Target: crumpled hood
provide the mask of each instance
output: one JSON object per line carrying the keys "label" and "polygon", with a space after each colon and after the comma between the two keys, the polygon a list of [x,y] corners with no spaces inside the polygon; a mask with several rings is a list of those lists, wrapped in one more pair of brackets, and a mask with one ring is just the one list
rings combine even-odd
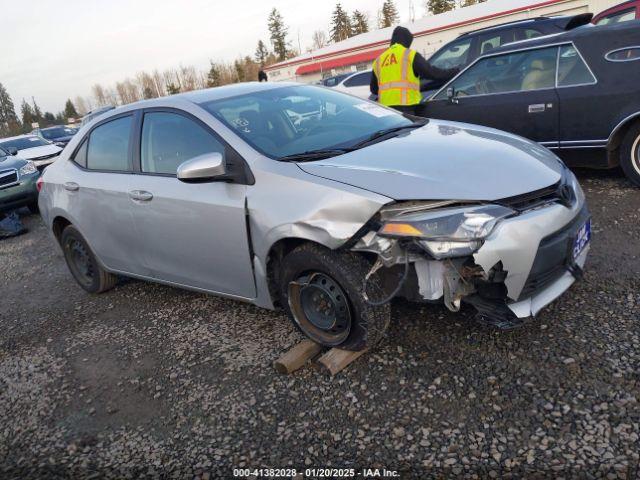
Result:
{"label": "crumpled hood", "polygon": [[299,163],[299,167],[307,173],[365,189],[398,200],[481,200],[490,201],[514,196],[541,189],[558,182],[563,168],[557,157],[540,145],[520,137],[494,129],[462,123],[431,120],[423,127],[350,153],[319,161]]}

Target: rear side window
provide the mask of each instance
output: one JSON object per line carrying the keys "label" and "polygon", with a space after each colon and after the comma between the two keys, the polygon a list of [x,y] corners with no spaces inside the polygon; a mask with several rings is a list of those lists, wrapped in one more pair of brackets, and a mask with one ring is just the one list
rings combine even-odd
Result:
{"label": "rear side window", "polygon": [[87,152],[88,140],[85,139],[78,150],[76,152],[74,156],[73,161],[82,167],[87,169]]}
{"label": "rear side window", "polygon": [[565,45],[560,48],[558,67],[558,86],[572,86],[590,84],[594,84],[596,80],[586,64],[576,49],[573,45]]}
{"label": "rear side window", "polygon": [[635,8],[626,10],[612,13],[601,18],[595,23],[598,25],[603,25],[614,24],[634,20],[636,16]]}
{"label": "rear side window", "polygon": [[614,62],[623,62],[636,60],[640,60],[640,46],[636,47],[630,47],[616,50],[608,53],[605,57],[608,60]]}
{"label": "rear side window", "polygon": [[103,124],[95,128],[90,134],[87,155],[87,168],[96,170],[119,171],[127,171],[130,169],[129,156],[129,150],[132,116],[126,116]]}
{"label": "rear side window", "polygon": [[519,29],[516,34],[517,39],[520,40],[526,40],[536,38],[542,36],[543,34],[542,32],[536,29],[530,28],[522,28],[524,29]]}
{"label": "rear side window", "polygon": [[186,161],[203,154],[217,152],[224,155],[225,146],[203,127],[194,121],[182,115],[166,112],[145,113],[142,131],[141,153],[142,171],[147,173],[166,174],[176,174],[178,166]]}
{"label": "rear side window", "polygon": [[345,81],[344,85],[348,87],[365,86],[369,85],[371,80],[371,72],[367,72],[365,73],[357,74]]}

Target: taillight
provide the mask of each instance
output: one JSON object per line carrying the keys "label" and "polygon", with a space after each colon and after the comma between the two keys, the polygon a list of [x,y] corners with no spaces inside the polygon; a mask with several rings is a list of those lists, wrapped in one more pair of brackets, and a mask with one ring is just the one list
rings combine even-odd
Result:
{"label": "taillight", "polygon": [[43,176],[39,177],[36,183],[37,191],[40,192],[43,186],[44,182],[42,177]]}

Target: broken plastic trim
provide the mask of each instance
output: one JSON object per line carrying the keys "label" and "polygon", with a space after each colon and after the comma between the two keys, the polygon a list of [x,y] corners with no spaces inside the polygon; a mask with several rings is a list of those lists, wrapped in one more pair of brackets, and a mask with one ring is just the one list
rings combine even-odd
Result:
{"label": "broken plastic trim", "polygon": [[367,285],[368,281],[373,274],[384,265],[379,256],[374,264],[363,280],[362,291],[363,289],[363,295],[365,302],[372,306],[381,306],[391,301],[400,291],[404,285],[408,276],[409,268],[409,253],[405,250],[405,260],[404,264],[405,266],[403,275],[394,291],[384,299],[380,301],[373,301],[368,298],[367,291]]}

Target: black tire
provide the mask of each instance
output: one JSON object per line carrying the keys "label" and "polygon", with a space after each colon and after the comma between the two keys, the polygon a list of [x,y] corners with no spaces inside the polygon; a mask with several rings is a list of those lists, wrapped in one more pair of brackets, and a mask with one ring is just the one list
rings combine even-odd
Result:
{"label": "black tire", "polygon": [[27,207],[32,215],[33,213],[34,215],[39,213],[39,209],[38,204],[37,202],[34,202],[27,205]]}
{"label": "black tire", "polygon": [[620,148],[620,164],[625,174],[635,185],[640,186],[640,121],[632,126],[625,136]]}
{"label": "black tire", "polygon": [[117,276],[110,273],[103,269],[97,261],[95,256],[86,241],[77,229],[74,226],[70,225],[63,230],[60,241],[67,265],[71,273],[80,286],[89,293],[102,293],[113,288],[117,281]]}
{"label": "black tire", "polygon": [[[363,279],[371,267],[364,257],[352,252],[334,251],[308,242],[296,248],[283,258],[281,265],[278,285],[281,303],[296,327],[304,334],[316,342],[329,347],[339,346],[344,349],[356,351],[371,348],[381,341],[390,321],[390,305],[372,306],[365,301],[363,294]],[[332,329],[328,327],[320,328],[309,319],[306,308],[315,308],[309,301],[308,287],[314,288],[313,284],[319,278],[317,288],[326,279],[332,287],[336,287],[335,301],[328,311],[347,310],[348,321],[342,316],[331,325],[341,328]],[[374,275],[367,283],[367,294],[373,299],[381,299],[384,294],[378,281]],[[301,279],[307,282],[307,294],[303,293],[304,289],[295,286]],[[346,304],[342,304],[341,292],[346,298]]]}

